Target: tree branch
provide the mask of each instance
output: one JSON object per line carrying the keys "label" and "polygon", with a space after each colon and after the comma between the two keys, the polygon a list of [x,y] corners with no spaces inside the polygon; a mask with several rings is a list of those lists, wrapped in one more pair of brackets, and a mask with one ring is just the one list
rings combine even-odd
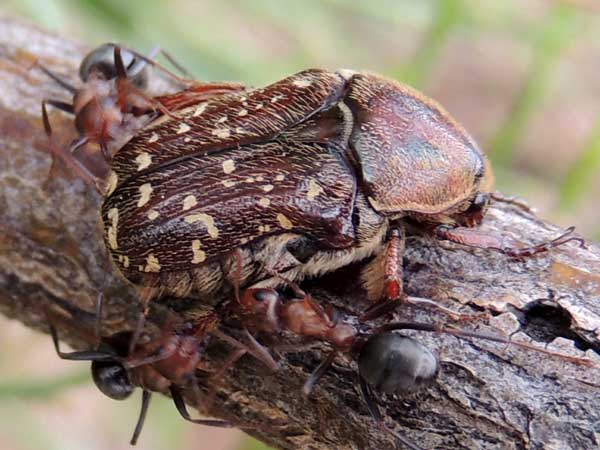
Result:
{"label": "tree branch", "polygon": [[[140,308],[135,292],[114,270],[105,252],[99,218],[100,198],[79,180],[60,178],[54,181],[52,193],[41,188],[51,165],[39,111],[42,98],[68,99],[66,93],[35,66],[36,61],[76,83],[76,67],[85,51],[82,46],[12,19],[0,19],[0,272],[0,306],[2,313],[48,333],[43,307],[47,303],[64,314],[60,329],[61,339],[78,348],[90,348],[90,340],[75,331],[75,325],[92,328],[98,294],[103,291],[107,304],[102,327],[103,335],[134,329]],[[600,444],[600,409],[599,370],[568,363],[540,354],[485,341],[462,340],[446,335],[418,333],[418,338],[441,356],[442,371],[435,385],[409,398],[388,397],[379,401],[389,426],[424,448],[597,448]],[[497,253],[473,250],[414,235],[408,241],[404,262],[406,291],[411,295],[436,299],[444,306],[465,312],[491,311],[493,319],[463,325],[470,330],[510,334],[575,355],[585,355],[597,361],[600,350],[600,248],[590,243],[585,250],[572,243],[526,261],[515,261]],[[301,386],[329,349],[326,344],[302,345],[289,336],[270,340],[272,345],[295,343],[293,349],[279,350],[282,369],[271,375],[260,362],[244,356],[220,382],[211,384],[216,393],[210,414],[225,419],[274,447],[285,449],[393,448],[393,437],[376,427],[360,397],[354,363],[339,358],[308,400],[301,396]],[[482,229],[507,234],[529,245],[559,235],[560,230],[515,207],[503,204],[490,210]],[[351,280],[357,279],[351,267],[308,287],[319,302],[329,301],[357,314],[366,308],[364,297]],[[73,136],[72,121],[60,112],[50,113],[57,142],[66,145]],[[401,311],[403,318],[447,324],[449,319],[437,311],[407,307]],[[231,349],[217,343],[211,346],[205,360],[208,367],[219,367]],[[161,309],[149,316],[149,334],[160,332]],[[208,379],[201,379],[202,390],[209,393]]]}

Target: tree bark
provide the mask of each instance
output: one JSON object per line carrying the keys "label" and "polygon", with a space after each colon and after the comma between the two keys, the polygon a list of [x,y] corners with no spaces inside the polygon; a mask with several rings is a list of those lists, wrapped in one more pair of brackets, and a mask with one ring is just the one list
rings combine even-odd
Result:
{"label": "tree bark", "polygon": [[[440,356],[442,370],[435,385],[406,399],[393,396],[378,399],[388,425],[423,448],[590,449],[600,447],[600,390],[598,384],[600,354],[600,248],[589,241],[584,249],[572,242],[545,254],[519,261],[497,253],[466,248],[420,236],[409,236],[405,258],[405,288],[410,295],[436,299],[444,306],[467,313],[488,311],[492,318],[461,325],[467,329],[509,335],[545,347],[595,360],[596,367],[586,367],[511,346],[430,333],[412,333]],[[105,336],[135,328],[141,307],[135,290],[112,268],[105,251],[99,217],[100,197],[80,180],[64,177],[53,180],[51,192],[42,188],[51,162],[40,116],[41,98],[68,99],[68,94],[36,67],[36,61],[76,84],[77,65],[86,51],[84,46],[13,19],[0,19],[0,308],[5,315],[48,333],[44,305],[63,312],[59,331],[62,339],[78,349],[90,348],[91,342],[76,329],[85,327],[92,332],[97,298],[102,291],[107,304],[101,330]],[[244,356],[217,384],[201,377],[202,390],[216,393],[210,414],[227,420],[275,448],[343,449],[395,448],[394,438],[376,426],[360,396],[355,363],[339,358],[308,399],[301,396],[301,385],[330,348],[321,342],[308,346],[288,336],[269,339],[271,345],[295,344],[277,351],[282,369],[272,374],[257,360]],[[492,206],[481,229],[509,235],[528,245],[557,236],[562,230],[513,205],[501,204]],[[355,276],[352,267],[308,285],[315,298],[357,314],[367,307],[364,295],[351,281]],[[72,119],[55,110],[50,115],[56,141],[66,145],[74,136]],[[435,310],[407,307],[398,312],[397,319],[449,323],[449,318]],[[205,359],[208,367],[218,367],[231,349],[219,344],[211,345]],[[161,309],[149,316],[149,334],[160,332]]]}

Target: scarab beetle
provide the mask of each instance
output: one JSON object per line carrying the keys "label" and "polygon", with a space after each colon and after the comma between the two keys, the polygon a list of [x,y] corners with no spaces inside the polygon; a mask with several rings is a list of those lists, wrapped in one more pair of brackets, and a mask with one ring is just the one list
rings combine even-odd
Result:
{"label": "scarab beetle", "polygon": [[480,224],[489,203],[493,177],[489,162],[465,130],[439,105],[413,89],[378,75],[342,70],[335,72],[313,69],[296,74],[263,88],[225,94],[181,109],[171,116],[163,116],[150,123],[114,155],[111,180],[102,208],[106,244],[123,275],[135,284],[156,287],[156,293],[207,298],[233,277],[233,250],[242,249],[242,284],[266,287],[281,284],[276,272],[291,281],[316,276],[375,255],[364,270],[363,283],[372,299],[394,300],[402,297],[402,258],[406,224],[413,223],[434,236],[472,246],[495,249],[514,256],[540,252],[573,239],[568,232],[552,241],[524,249],[500,237],[483,234],[472,228]]}

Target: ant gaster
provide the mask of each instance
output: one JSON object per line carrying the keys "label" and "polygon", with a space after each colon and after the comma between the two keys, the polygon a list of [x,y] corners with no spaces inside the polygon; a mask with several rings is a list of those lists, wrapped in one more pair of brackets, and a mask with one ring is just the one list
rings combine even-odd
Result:
{"label": "ant gaster", "polygon": [[[48,321],[56,352],[61,359],[83,361],[90,361],[93,380],[100,391],[112,399],[121,400],[128,398],[138,385],[143,389],[142,404],[138,420],[130,444],[135,445],[142,430],[152,393],[157,392],[170,394],[179,413],[185,420],[198,424],[220,427],[231,427],[229,422],[211,419],[192,419],[184,402],[182,389],[187,386],[191,386],[198,402],[199,392],[195,372],[201,358],[202,350],[209,334],[219,335],[217,328],[219,321],[215,313],[209,313],[185,325],[176,331],[164,333],[162,337],[145,345],[137,345],[132,353],[125,355],[122,349],[126,349],[129,335],[118,335],[102,339],[97,350],[79,351],[67,353],[60,350],[58,334],[52,322]],[[247,349],[250,354],[254,351]]]}

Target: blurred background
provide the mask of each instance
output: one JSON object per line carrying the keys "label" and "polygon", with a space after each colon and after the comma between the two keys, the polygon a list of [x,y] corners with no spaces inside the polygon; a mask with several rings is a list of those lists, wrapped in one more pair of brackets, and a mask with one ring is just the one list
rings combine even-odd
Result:
{"label": "blurred background", "polygon": [[[23,17],[43,27],[92,45],[115,40],[145,51],[157,44],[168,51],[200,80],[238,80],[261,86],[307,67],[364,69],[378,72],[413,85],[439,101],[465,126],[491,158],[496,171],[498,190],[527,199],[542,215],[564,227],[575,225],[586,238],[600,240],[600,38],[600,0],[381,0],[359,1],[335,0],[282,2],[274,0],[130,0],[1,0],[0,14]],[[137,416],[140,398],[118,403],[102,396],[93,385],[86,366],[56,359],[48,337],[35,334],[16,323],[0,318],[0,448],[6,450],[125,449]],[[203,428],[183,422],[169,400],[155,398],[138,449],[177,449],[245,450],[266,448],[238,432]]]}

